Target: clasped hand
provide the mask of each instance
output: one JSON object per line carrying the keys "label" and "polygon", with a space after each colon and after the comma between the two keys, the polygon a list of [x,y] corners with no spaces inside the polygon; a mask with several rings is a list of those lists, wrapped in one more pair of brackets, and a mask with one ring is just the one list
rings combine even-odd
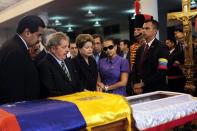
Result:
{"label": "clasped hand", "polygon": [[105,90],[105,85],[101,82],[97,82],[97,91],[102,92]]}
{"label": "clasped hand", "polygon": [[134,84],[134,85],[133,89],[135,94],[141,94],[143,91],[143,83],[138,83]]}

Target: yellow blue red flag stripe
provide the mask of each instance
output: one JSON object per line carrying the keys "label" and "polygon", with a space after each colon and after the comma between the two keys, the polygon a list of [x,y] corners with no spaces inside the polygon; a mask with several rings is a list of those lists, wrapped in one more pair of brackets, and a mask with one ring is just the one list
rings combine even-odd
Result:
{"label": "yellow blue red flag stripe", "polygon": [[123,96],[111,94],[107,93],[95,92],[86,91],[86,92],[75,93],[75,94],[63,96],[55,97],[49,99],[52,99],[66,101],[68,101],[76,104],[82,114],[83,115],[86,122],[87,128],[89,130],[93,127],[99,126],[111,123],[122,119],[127,118],[129,126],[128,125],[127,131],[130,131],[131,129],[131,117],[132,111],[129,104],[127,102]]}
{"label": "yellow blue red flag stripe", "polygon": [[[16,117],[17,121],[19,126],[19,130],[26,131],[59,131],[57,130],[74,131],[79,130],[86,127],[86,124],[84,119],[82,115],[75,104],[69,102],[63,101],[53,100],[43,99],[45,100],[32,101],[18,102],[20,103],[7,104],[0,106],[1,110],[3,110]],[[15,131],[15,128],[13,128],[12,131]]]}
{"label": "yellow blue red flag stripe", "polygon": [[20,131],[21,129],[15,116],[15,115],[12,114],[7,112],[8,111],[5,111],[1,109],[0,110],[0,130],[3,131]]}
{"label": "yellow blue red flag stripe", "polygon": [[158,69],[163,70],[167,70],[167,68],[168,60],[164,58],[159,58],[158,63]]}
{"label": "yellow blue red flag stripe", "polygon": [[0,130],[7,131],[78,131],[85,128],[89,131],[94,127],[108,124],[117,121],[124,119],[128,120],[128,125],[127,131],[132,131],[131,127],[132,119],[131,120],[132,111],[129,105],[123,96],[105,93],[93,92],[82,92],[73,94],[62,96],[39,100],[18,102],[9,104],[5,104],[0,106]]}

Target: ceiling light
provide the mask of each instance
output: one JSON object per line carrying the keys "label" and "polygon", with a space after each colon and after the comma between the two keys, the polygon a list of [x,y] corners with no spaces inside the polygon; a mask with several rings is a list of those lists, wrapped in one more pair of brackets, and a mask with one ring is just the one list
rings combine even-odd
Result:
{"label": "ceiling light", "polygon": [[48,20],[62,20],[69,19],[69,17],[61,16],[53,16],[48,18],[50,19]]}
{"label": "ceiling light", "polygon": [[93,26],[96,27],[98,27],[102,25],[98,22],[100,21],[96,21]]}
{"label": "ceiling light", "polygon": [[55,23],[59,23],[60,21],[59,20],[55,20]]}
{"label": "ceiling light", "polygon": [[55,25],[57,26],[62,25],[62,24],[57,18],[55,21]]}
{"label": "ceiling light", "polygon": [[192,0],[191,2],[191,6],[192,5],[196,4],[195,0]]}
{"label": "ceiling light", "polygon": [[94,17],[95,15],[96,14],[92,13],[93,12],[89,9],[87,14],[84,16],[90,17]]}
{"label": "ceiling light", "polygon": [[73,32],[73,31],[72,27],[68,27],[67,32]]}
{"label": "ceiling light", "polygon": [[135,19],[135,15],[134,14],[131,18],[131,19]]}
{"label": "ceiling light", "polygon": [[73,27],[79,27],[79,25],[77,25],[69,23],[69,24],[61,26],[66,28]]}
{"label": "ceiling light", "polygon": [[195,1],[196,0],[192,0],[190,4],[191,4],[191,8],[196,8],[197,6],[197,5]]}
{"label": "ceiling light", "polygon": [[88,5],[89,6],[85,6],[80,9],[86,11],[91,10],[99,10],[107,8],[104,6],[100,6]]}
{"label": "ceiling light", "polygon": [[103,21],[107,20],[107,18],[102,18],[96,17],[98,18],[93,18],[86,20],[90,22]]}
{"label": "ceiling light", "polygon": [[135,19],[135,17],[136,13],[132,13],[131,15],[131,19]]}
{"label": "ceiling light", "polygon": [[123,11],[124,13],[131,14],[135,13],[135,10],[134,9],[131,9]]}

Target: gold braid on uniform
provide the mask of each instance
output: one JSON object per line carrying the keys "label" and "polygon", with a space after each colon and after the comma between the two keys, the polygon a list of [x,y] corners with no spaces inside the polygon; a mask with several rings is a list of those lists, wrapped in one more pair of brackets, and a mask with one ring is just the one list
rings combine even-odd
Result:
{"label": "gold braid on uniform", "polygon": [[137,50],[141,45],[137,43],[134,43],[130,48],[130,62],[132,66],[135,62],[136,52]]}

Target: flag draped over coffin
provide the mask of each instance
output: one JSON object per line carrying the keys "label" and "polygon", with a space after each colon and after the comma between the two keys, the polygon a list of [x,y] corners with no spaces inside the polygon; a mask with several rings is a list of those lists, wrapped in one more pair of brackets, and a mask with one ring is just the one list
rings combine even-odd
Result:
{"label": "flag draped over coffin", "polygon": [[[40,130],[49,131],[59,130],[57,131],[66,130],[78,130],[86,128],[90,131],[92,127],[103,125],[123,119],[127,118],[129,124],[131,123],[131,111],[130,107],[127,102],[122,96],[103,93],[95,92],[80,92],[75,94],[56,97],[51,97],[51,98],[33,101],[26,101],[13,103],[9,104],[5,104],[0,106],[0,130],[11,131],[28,131],[32,130],[36,131]],[[127,131],[131,130],[130,124]]]}

